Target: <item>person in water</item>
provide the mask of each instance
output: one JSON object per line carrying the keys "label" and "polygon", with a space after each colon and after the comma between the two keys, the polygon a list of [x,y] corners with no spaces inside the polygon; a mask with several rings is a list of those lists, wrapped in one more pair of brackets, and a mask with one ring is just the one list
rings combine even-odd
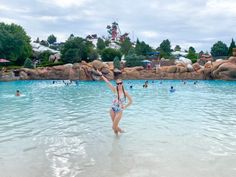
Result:
{"label": "person in water", "polygon": [[144,86],[143,84],[143,88],[147,88],[148,86],[148,81],[145,81]]}
{"label": "person in water", "polygon": [[[101,77],[107,84],[114,94],[114,98],[115,97],[112,103],[112,106],[110,110],[110,114],[113,124],[112,128],[115,134],[121,133],[124,132],[119,126],[119,123],[122,117],[123,111],[124,110],[132,104],[132,99],[128,92],[124,90],[123,82],[121,79],[117,79],[116,82],[116,86],[113,86],[107,78],[103,76],[103,74],[99,71],[97,69],[97,72]],[[126,104],[126,99],[128,99],[128,104]]]}
{"label": "person in water", "polygon": [[174,86],[171,86],[170,91],[171,92],[175,92],[176,90],[172,87]]}
{"label": "person in water", "polygon": [[18,89],[16,92],[16,96],[20,96],[20,91]]}

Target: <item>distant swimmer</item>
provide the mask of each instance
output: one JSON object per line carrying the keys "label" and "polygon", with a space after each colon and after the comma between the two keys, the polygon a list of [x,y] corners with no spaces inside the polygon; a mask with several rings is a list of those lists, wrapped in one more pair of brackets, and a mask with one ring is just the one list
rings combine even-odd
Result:
{"label": "distant swimmer", "polygon": [[197,83],[197,81],[194,81],[194,85],[198,84]]}
{"label": "distant swimmer", "polygon": [[[101,77],[107,84],[114,94],[114,99],[112,103],[112,106],[110,110],[110,114],[113,124],[112,128],[115,134],[118,135],[118,133],[120,133],[125,132],[119,127],[119,123],[122,117],[123,111],[124,110],[129,106],[132,104],[132,99],[128,92],[124,90],[123,82],[121,79],[117,79],[116,82],[116,86],[113,86],[107,78],[103,76],[103,74],[99,71],[97,69],[97,72]],[[128,98],[128,102],[126,105],[126,98]]]}
{"label": "distant swimmer", "polygon": [[148,81],[145,81],[144,86],[143,84],[143,88],[147,88],[148,86]]}
{"label": "distant swimmer", "polygon": [[17,90],[15,96],[20,96],[20,92],[21,91]]}
{"label": "distant swimmer", "polygon": [[170,91],[171,92],[175,92],[176,90],[172,87],[174,86],[171,86]]}
{"label": "distant swimmer", "polygon": [[130,85],[130,89],[134,88],[132,87],[134,86]]}

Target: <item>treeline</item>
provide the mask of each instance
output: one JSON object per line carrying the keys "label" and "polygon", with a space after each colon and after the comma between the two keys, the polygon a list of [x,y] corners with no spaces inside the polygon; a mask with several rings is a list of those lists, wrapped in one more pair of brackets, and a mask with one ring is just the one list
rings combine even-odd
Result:
{"label": "treeline", "polygon": [[[78,37],[71,34],[65,42],[57,45],[54,45],[57,40],[56,36],[52,35],[48,36],[47,40],[42,40],[40,41],[38,37],[35,42],[61,52],[61,63],[74,63],[79,62],[83,60],[89,62],[99,58],[99,55],[103,61],[107,61],[120,60],[123,55],[125,56],[126,64],[128,66],[135,66],[142,65],[142,60],[146,58],[148,53],[157,51],[160,52],[160,57],[171,59],[175,59],[172,55],[172,51],[181,51],[181,46],[177,45],[172,50],[171,46],[171,42],[167,39],[162,41],[157,48],[153,48],[149,45],[143,41],[137,40],[135,44],[131,42],[130,38],[126,38],[123,42],[115,44],[120,48],[116,49],[110,47],[110,41],[102,38],[98,38],[96,46],[90,41],[84,38]],[[25,64],[29,67],[32,67],[32,60],[39,59],[42,65],[55,65],[48,59],[52,52],[48,51],[38,54],[34,54],[31,47],[30,42],[30,38],[22,27],[18,25],[14,24],[9,25],[4,23],[0,23],[0,58],[4,58],[10,60],[13,65],[17,65],[21,66]],[[210,52],[213,57],[226,56],[232,56],[232,48],[236,47],[233,38],[229,47],[221,41],[216,42],[211,48],[211,52]],[[188,53],[187,57],[195,63],[200,54],[203,54],[204,52],[197,53],[195,49],[191,46],[186,52]]]}

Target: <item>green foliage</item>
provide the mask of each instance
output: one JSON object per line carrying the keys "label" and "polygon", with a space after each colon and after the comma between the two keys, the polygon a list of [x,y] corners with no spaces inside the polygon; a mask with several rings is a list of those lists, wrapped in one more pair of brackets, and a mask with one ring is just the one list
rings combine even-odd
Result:
{"label": "green foliage", "polygon": [[65,63],[72,63],[79,62],[82,60],[89,61],[89,54],[92,50],[94,46],[93,46],[92,42],[88,41],[85,39],[78,37],[70,37],[65,43],[61,50],[62,57],[62,61]]}
{"label": "green foliage", "polygon": [[103,61],[113,61],[115,57],[118,57],[120,60],[122,55],[121,52],[115,49],[109,48],[105,48],[102,52],[101,57]]}
{"label": "green foliage", "polygon": [[108,47],[110,43],[110,41],[109,40],[105,40],[105,46]]}
{"label": "green foliage", "polygon": [[125,58],[126,62],[126,66],[129,67],[139,66],[143,66],[142,60],[143,62],[144,58],[143,56],[139,56],[135,54],[135,51],[132,47]]}
{"label": "green foliage", "polygon": [[176,45],[174,49],[174,51],[181,51],[181,47],[178,45]]}
{"label": "green foliage", "polygon": [[233,48],[236,48],[235,41],[232,39],[228,52],[228,56],[232,56],[233,54]]}
{"label": "green foliage", "polygon": [[[15,66],[15,65],[11,65],[6,67],[8,69],[11,70],[11,69],[19,69],[22,68],[22,66]],[[5,67],[5,66],[4,66]]]}
{"label": "green foliage", "polygon": [[49,44],[52,44],[57,41],[56,37],[52,34],[53,35],[48,36],[47,40]]}
{"label": "green foliage", "polygon": [[43,64],[39,64],[38,67],[49,67],[54,66],[61,65],[65,64],[61,61],[59,62],[55,62],[57,63],[50,62]]}
{"label": "green foliage", "polygon": [[215,43],[211,49],[211,52],[212,56],[216,57],[219,56],[227,56],[228,54],[228,48],[226,44],[221,41],[217,41],[219,42]]}
{"label": "green foliage", "polygon": [[46,51],[45,51],[39,54],[38,58],[41,64],[44,65],[50,63],[49,60],[50,55],[52,55],[52,52],[48,50]]}
{"label": "green foliage", "polygon": [[40,40],[40,45],[42,45],[46,47],[50,46],[49,45],[48,41],[42,40],[41,42]]}
{"label": "green foliage", "polygon": [[105,49],[106,45],[103,39],[102,38],[98,38],[97,43],[97,48],[100,52],[101,51],[104,49]]}
{"label": "green foliage", "polygon": [[135,48],[135,51],[136,55],[143,55],[143,56],[147,55],[148,52],[152,52],[153,50],[150,46],[143,41],[141,42],[138,40],[137,40]]}
{"label": "green foliage", "polygon": [[4,23],[0,23],[0,58],[5,58],[11,61],[15,64],[17,65],[21,65],[24,63],[25,59],[31,56],[32,54],[32,48],[30,44],[30,37],[29,37],[21,26],[15,24],[11,24],[9,25]]}
{"label": "green foliage", "polygon": [[160,53],[160,57],[169,58],[171,55],[171,44],[169,40],[167,39],[165,40],[163,40],[158,49]]}
{"label": "green foliage", "polygon": [[125,39],[121,44],[120,46],[121,46],[120,50],[123,55],[127,55],[129,51],[132,47],[132,44],[129,38],[128,37],[126,38]]}
{"label": "green foliage", "polygon": [[69,40],[74,39],[75,35],[74,37],[74,34],[70,34],[69,38],[67,39]]}
{"label": "green foliage", "polygon": [[114,68],[120,69],[121,68],[120,59],[116,56],[113,61]]}
{"label": "green foliage", "polygon": [[24,63],[24,68],[32,68],[30,69],[34,68],[32,61],[28,58],[27,58]]}
{"label": "green foliage", "polygon": [[198,55],[198,58],[202,58],[200,57],[205,53],[202,51],[200,51]]}
{"label": "green foliage", "polygon": [[189,48],[188,53],[186,57],[190,59],[197,59],[197,55],[195,50],[192,46],[190,47]]}
{"label": "green foliage", "polygon": [[73,63],[80,62],[81,60],[80,56],[79,55],[79,50],[77,49],[72,48],[67,50],[66,50],[64,54],[63,55],[62,61],[66,63]]}
{"label": "green foliage", "polygon": [[89,54],[88,57],[90,62],[91,61],[98,59],[99,56],[97,51],[93,49],[92,49]]}

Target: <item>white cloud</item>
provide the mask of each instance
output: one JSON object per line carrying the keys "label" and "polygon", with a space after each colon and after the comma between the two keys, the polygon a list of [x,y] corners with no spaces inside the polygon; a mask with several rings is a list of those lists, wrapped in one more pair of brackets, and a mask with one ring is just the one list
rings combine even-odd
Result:
{"label": "white cloud", "polygon": [[0,10],[3,11],[7,11],[11,9],[7,6],[2,4],[0,4]]}
{"label": "white cloud", "polygon": [[141,35],[148,38],[155,38],[159,36],[157,32],[153,31],[143,31],[142,30]]}
{"label": "white cloud", "polygon": [[236,4],[235,0],[208,0],[206,4],[206,11],[208,8],[208,13],[217,14],[221,14],[228,15],[230,14],[236,16]]}
{"label": "white cloud", "polygon": [[235,39],[236,19],[236,5],[235,0],[183,0],[179,1],[175,0],[150,0],[147,2],[140,0],[121,0],[117,1],[105,0],[100,1],[96,0],[24,0],[20,1],[16,0],[1,0],[0,9],[0,21],[11,23],[13,22],[23,26],[27,33],[34,38],[39,37],[42,39],[49,34],[58,34],[58,38],[66,40],[71,33],[83,37],[89,34],[107,35],[107,31],[106,26],[114,21],[118,21],[122,33],[128,32],[132,40],[139,38],[155,48],[164,40],[168,38],[171,42],[173,48],[175,43],[187,48],[191,45],[197,49],[202,50],[210,49],[214,42],[220,40],[227,43],[233,38]]}
{"label": "white cloud", "polygon": [[91,0],[49,0],[51,1],[47,0],[38,0],[39,2],[48,4],[57,6],[63,8],[65,8],[76,7],[74,6],[79,7],[85,4],[89,1]]}
{"label": "white cloud", "polygon": [[10,18],[4,18],[0,17],[0,22],[3,22],[9,24],[13,23],[17,23],[17,20]]}
{"label": "white cloud", "polygon": [[41,21],[52,22],[56,22],[58,19],[58,17],[54,16],[41,16],[37,18],[37,19]]}

